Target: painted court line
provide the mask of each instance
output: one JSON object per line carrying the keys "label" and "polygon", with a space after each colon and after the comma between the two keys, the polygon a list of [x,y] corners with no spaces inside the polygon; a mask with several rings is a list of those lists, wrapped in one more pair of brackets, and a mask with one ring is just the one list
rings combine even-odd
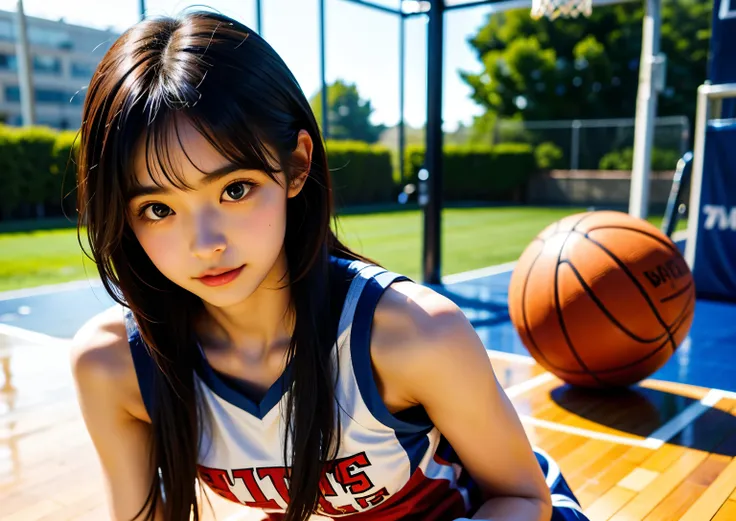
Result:
{"label": "painted court line", "polygon": [[516,261],[506,263],[502,264],[455,274],[449,275],[442,277],[442,282],[445,284],[453,284],[470,281],[476,279],[509,272],[513,270],[517,263]]}
{"label": "painted court line", "polygon": [[688,231],[686,230],[680,230],[682,231],[677,231],[673,232],[672,237],[671,236],[672,241],[676,243],[682,241],[686,241],[688,236]]}
{"label": "painted court line", "polygon": [[527,415],[519,415],[523,423],[556,431],[588,438],[594,439],[632,446],[647,447],[648,443],[646,439],[631,438],[623,436],[614,435],[566,425],[537,418]]}
{"label": "painted court line", "polygon": [[701,400],[690,405],[677,415],[650,435],[647,439],[654,448],[659,448],[717,403],[723,396],[722,392],[715,390],[710,390]]}
{"label": "painted court line", "polygon": [[724,398],[733,399],[731,400],[736,400],[736,392],[724,390],[717,389],[713,389],[719,392],[722,396]]}
{"label": "painted court line", "polygon": [[548,421],[525,415],[521,415],[522,422],[543,428],[594,439],[632,446],[647,448],[655,450],[661,447],[724,397],[724,392],[717,390],[711,390],[698,402],[693,403],[658,429],[645,439],[614,435]]}
{"label": "painted court line", "polygon": [[554,380],[556,378],[550,373],[543,373],[526,381],[516,384],[505,389],[505,393],[509,398],[513,398],[532,390]]}
{"label": "painted court line", "polygon": [[103,287],[101,281],[93,279],[81,280],[57,284],[39,286],[31,288],[5,291],[0,293],[0,301],[4,301],[31,297],[35,296],[44,295],[69,291],[99,287]]}
{"label": "painted court line", "polygon": [[506,360],[507,361],[522,363],[526,365],[534,365],[537,363],[531,356],[513,353],[509,353],[500,351],[492,350],[487,350],[488,356],[492,359]]}
{"label": "painted court line", "polygon": [[28,342],[45,346],[50,346],[67,345],[72,342],[68,339],[60,338],[13,326],[5,324],[0,324],[0,347],[4,338],[16,342]]}

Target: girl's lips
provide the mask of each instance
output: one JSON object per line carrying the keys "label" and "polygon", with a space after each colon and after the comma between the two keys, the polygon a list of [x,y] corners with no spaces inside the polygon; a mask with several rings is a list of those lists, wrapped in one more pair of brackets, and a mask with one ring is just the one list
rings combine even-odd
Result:
{"label": "girl's lips", "polygon": [[197,280],[210,287],[219,286],[227,284],[237,278],[242,271],[245,265],[239,267],[216,275],[209,275],[198,277]]}

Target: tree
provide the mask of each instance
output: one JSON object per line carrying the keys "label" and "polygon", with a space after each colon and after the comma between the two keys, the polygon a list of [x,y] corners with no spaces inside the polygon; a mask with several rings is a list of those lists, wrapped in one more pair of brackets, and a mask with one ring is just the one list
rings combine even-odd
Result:
{"label": "tree", "polygon": [[[327,87],[329,130],[329,138],[339,140],[356,140],[371,143],[377,142],[385,127],[381,125],[373,125],[369,119],[374,110],[369,100],[362,100],[355,84],[349,84],[339,79]],[[321,127],[322,121],[322,103],[321,90],[309,100]]]}
{"label": "tree", "polygon": [[[526,120],[631,117],[635,114],[641,46],[643,7],[639,2],[595,8],[590,19],[531,20],[528,9],[490,15],[486,23],[469,41],[484,69],[479,73],[461,72],[461,76],[472,89],[472,99],[492,113],[504,118],[519,117]],[[667,56],[667,89],[659,98],[658,114],[663,115],[686,115],[693,121],[697,87],[705,81],[713,0],[678,0],[663,3],[662,10],[663,15],[661,49]]]}

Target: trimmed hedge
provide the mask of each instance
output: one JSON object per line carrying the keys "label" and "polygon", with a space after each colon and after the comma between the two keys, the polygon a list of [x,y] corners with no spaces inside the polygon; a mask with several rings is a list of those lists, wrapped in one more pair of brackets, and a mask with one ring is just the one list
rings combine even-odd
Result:
{"label": "trimmed hedge", "polygon": [[20,195],[22,188],[22,181],[15,167],[12,151],[15,144],[15,136],[11,129],[4,126],[0,126],[0,188],[0,217],[9,218],[20,203]]}
{"label": "trimmed hedge", "polygon": [[52,160],[50,170],[50,185],[52,201],[58,205],[61,200],[67,215],[76,215],[76,165],[77,167],[76,156],[79,146],[79,140],[78,133],[74,131],[64,131],[59,133],[52,149]]}
{"label": "trimmed hedge", "polygon": [[[69,139],[68,134],[75,134],[71,132],[61,133],[47,127],[16,128],[2,125],[0,131],[0,196],[1,215],[7,218],[20,209],[36,215],[43,215],[45,208],[59,206],[61,187],[51,175],[57,162],[57,149],[61,151],[62,142]],[[74,172],[72,168],[71,173],[73,178]]]}
{"label": "trimmed hedge", "polygon": [[[444,164],[443,195],[446,200],[455,201],[507,201],[512,199],[517,191],[537,169],[533,146],[526,144],[501,144],[493,146],[466,146],[446,145],[444,152]],[[416,183],[418,173],[424,163],[424,147],[412,146],[407,148],[405,169],[409,182]]]}
{"label": "trimmed hedge", "polygon": [[337,208],[352,205],[382,203],[389,202],[395,199],[396,187],[393,178],[393,171],[390,150],[384,146],[367,144],[362,142],[350,141],[334,141],[328,140],[326,144],[328,161],[332,180],[334,201]]}
{"label": "trimmed hedge", "polygon": [[[611,152],[602,157],[599,163],[599,170],[632,170],[634,152],[632,146],[624,149]],[[651,169],[654,171],[670,171],[675,170],[681,155],[677,150],[653,148],[651,152]]]}

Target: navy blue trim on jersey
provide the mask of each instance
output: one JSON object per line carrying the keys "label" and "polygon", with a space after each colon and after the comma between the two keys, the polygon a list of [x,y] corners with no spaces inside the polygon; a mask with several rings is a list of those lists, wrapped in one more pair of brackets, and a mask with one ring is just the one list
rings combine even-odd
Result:
{"label": "navy blue trim on jersey", "polygon": [[202,355],[196,371],[207,387],[220,397],[235,406],[262,420],[275,406],[281,399],[286,391],[287,382],[291,381],[292,368],[290,361],[279,377],[268,389],[260,401],[253,400],[237,389],[225,382],[211,366],[207,363],[206,358]]}
{"label": "navy blue trim on jersey", "polygon": [[546,453],[540,449],[535,447],[534,452],[537,460],[545,476],[545,479],[550,490],[553,509],[551,521],[590,521],[583,511],[577,499],[564,478],[557,463]]}
{"label": "navy blue trim on jersey", "polygon": [[[210,366],[201,348],[197,345],[192,345],[200,354],[195,370],[203,382],[216,394],[233,405],[261,419],[280,401],[287,389],[287,383],[291,381],[292,371],[290,361],[284,371],[269,389],[260,401],[253,400],[233,381],[229,383],[226,375],[220,374]],[[151,416],[154,404],[154,378],[158,370],[141,337],[130,310],[125,310],[125,324],[141,395],[149,416]],[[335,257],[330,257],[331,278],[330,282],[331,302],[331,313],[335,331],[337,329],[337,322],[352,278],[356,271],[349,269],[351,261]]]}
{"label": "navy blue trim on jersey", "polygon": [[155,401],[154,396],[154,382],[156,367],[135,324],[131,310],[125,310],[125,322],[128,340],[142,399],[147,412],[150,418],[153,418],[153,414]]}
{"label": "navy blue trim on jersey", "polygon": [[334,256],[330,256],[330,263],[333,268],[335,268],[331,275],[333,279],[331,282],[339,281],[337,282],[345,282],[350,283],[357,272],[353,264],[355,261],[348,259]]}
{"label": "navy blue trim on jersey", "polygon": [[435,453],[442,460],[450,464],[459,464],[463,469],[457,482],[458,486],[466,489],[471,505],[479,505],[483,503],[482,491],[477,483],[470,474],[465,467],[454,449],[447,439],[442,434]]}
{"label": "navy blue trim on jersey", "polygon": [[[195,370],[207,387],[224,400],[261,420],[277,405],[287,391],[292,378],[293,369],[291,359],[287,364],[285,369],[275,382],[268,389],[260,401],[251,398],[240,383],[234,379],[213,369],[207,360],[202,349],[198,345],[199,363]],[[335,257],[330,257],[330,290],[331,319],[334,323],[334,330],[337,331],[337,321],[348,290],[351,277],[348,271],[349,261]]]}
{"label": "navy blue trim on jersey", "polygon": [[418,433],[411,433],[396,431],[395,436],[405,451],[410,462],[410,470],[409,475],[412,476],[419,466],[429,447],[429,439],[426,432],[430,429],[426,429]]}
{"label": "navy blue trim on jersey", "polygon": [[[361,396],[364,402],[373,416],[386,426],[396,431],[398,438],[402,439],[402,434],[426,434],[433,426],[426,413],[411,421],[405,421],[390,412],[386,406],[380,394],[374,377],[370,353],[370,342],[372,323],[377,303],[388,286],[393,282],[410,279],[401,275],[391,274],[387,277],[385,272],[377,276],[382,278],[380,282],[376,277],[372,277],[367,281],[358,301],[353,320],[350,341],[351,354],[353,369]],[[404,441],[408,441],[407,437],[403,436]]]}

